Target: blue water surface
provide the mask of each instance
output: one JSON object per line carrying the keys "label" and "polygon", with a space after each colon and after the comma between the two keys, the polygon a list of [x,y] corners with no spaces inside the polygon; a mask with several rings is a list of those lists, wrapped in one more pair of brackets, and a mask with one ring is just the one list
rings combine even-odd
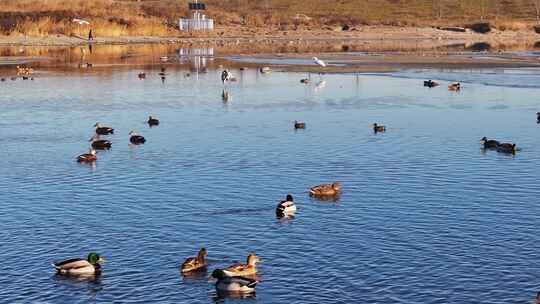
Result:
{"label": "blue water surface", "polygon": [[[342,74],[313,76],[309,86],[298,81],[308,75],[296,73],[259,74],[255,69],[232,71],[239,81],[223,85],[216,69],[200,74],[171,69],[163,84],[156,71],[148,71],[146,80],[137,79],[138,69],[110,69],[102,73],[40,73],[34,81],[7,81],[0,84],[0,229],[2,272],[0,279],[0,302],[13,303],[525,303],[534,298],[540,286],[540,235],[536,226],[540,223],[540,130],[535,113],[540,110],[540,74],[501,70],[461,71],[421,70],[382,75]],[[219,297],[208,277],[182,278],[178,266],[202,246],[207,248],[212,269],[226,266],[256,252],[263,260],[259,268],[261,281],[253,298]],[[90,251],[97,251],[108,259],[102,276],[94,280],[75,280],[54,276],[51,261],[84,256]],[[115,128],[112,150],[99,153],[95,166],[77,164],[74,157],[87,151],[96,121]],[[337,202],[312,200],[306,192],[310,186],[333,181],[343,182],[343,195]],[[517,144],[522,150],[514,156],[482,151],[479,141],[483,136]],[[299,210],[293,220],[277,220],[273,208],[288,192],[294,196]],[[130,146],[128,133],[135,129],[147,138],[146,145]],[[447,92],[447,81],[464,80],[462,92]],[[160,117],[161,126],[149,129],[145,122],[149,114]],[[423,79],[441,79],[441,86],[431,89],[422,87]],[[386,134],[373,134],[371,126],[375,122],[387,125]],[[306,121],[307,130],[294,131],[293,120]],[[222,101],[223,89],[229,91],[229,101]]]}

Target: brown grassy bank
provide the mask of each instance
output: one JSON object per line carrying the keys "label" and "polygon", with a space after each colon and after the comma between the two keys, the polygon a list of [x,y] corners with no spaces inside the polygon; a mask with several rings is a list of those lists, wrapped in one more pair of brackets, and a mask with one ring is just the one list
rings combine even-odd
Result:
{"label": "brown grassy bank", "polygon": [[[207,0],[208,8],[208,15],[215,19],[220,29],[211,35],[235,36],[238,28],[248,28],[253,31],[275,29],[284,31],[330,28],[346,24],[355,27],[366,25],[427,26],[461,25],[481,20],[491,21],[499,30],[529,30],[537,21],[540,13],[540,0],[341,0],[337,1],[319,0]],[[176,30],[176,19],[189,14],[187,7],[187,0],[56,0],[1,0],[0,5],[0,35],[23,35],[39,37],[54,35],[76,36],[85,37],[90,27],[94,30],[96,36],[116,37],[123,36],[146,36],[167,37],[190,36]],[[92,26],[79,25],[73,22],[72,18],[82,18],[90,21]]]}

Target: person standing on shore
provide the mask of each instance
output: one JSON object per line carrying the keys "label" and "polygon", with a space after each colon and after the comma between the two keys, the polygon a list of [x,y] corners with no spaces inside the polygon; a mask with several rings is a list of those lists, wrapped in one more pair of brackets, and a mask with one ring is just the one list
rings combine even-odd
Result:
{"label": "person standing on shore", "polygon": [[89,43],[91,41],[93,41],[93,33],[91,28],[89,31],[88,38]]}

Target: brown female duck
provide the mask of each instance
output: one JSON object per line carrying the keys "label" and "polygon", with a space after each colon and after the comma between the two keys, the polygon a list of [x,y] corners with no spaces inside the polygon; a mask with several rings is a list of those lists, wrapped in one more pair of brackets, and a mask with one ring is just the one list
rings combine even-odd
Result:
{"label": "brown female duck", "polygon": [[94,149],[90,149],[89,153],[82,154],[77,157],[77,162],[84,162],[88,163],[91,162],[95,162],[97,159],[96,152]]}
{"label": "brown female duck", "polygon": [[182,273],[186,273],[196,271],[205,270],[208,265],[206,261],[207,252],[205,248],[201,248],[198,253],[196,257],[191,257],[187,258],[181,266],[181,271]]}
{"label": "brown female duck", "polygon": [[340,194],[341,190],[341,184],[342,183],[336,182],[332,184],[324,184],[320,185],[310,188],[310,195],[315,196],[335,196]]}
{"label": "brown female duck", "polygon": [[94,135],[90,140],[92,148],[98,150],[107,150],[111,148],[112,147],[112,143],[108,140],[104,140],[100,139],[99,138],[98,136]]}
{"label": "brown female duck", "polygon": [[112,134],[114,133],[114,129],[110,128],[111,127],[106,127],[102,126],[100,122],[98,122],[93,126],[96,127],[96,131],[95,129],[96,134],[101,135],[107,135]]}
{"label": "brown female duck", "polygon": [[235,264],[223,269],[224,274],[229,277],[247,276],[256,275],[257,273],[257,268],[256,264],[260,262],[260,258],[254,253],[250,253],[247,258],[246,264]]}

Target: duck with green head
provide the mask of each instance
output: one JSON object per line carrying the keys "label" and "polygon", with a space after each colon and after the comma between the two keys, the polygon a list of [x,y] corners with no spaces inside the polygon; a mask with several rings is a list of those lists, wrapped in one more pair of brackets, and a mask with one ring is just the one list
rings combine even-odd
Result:
{"label": "duck with green head", "polygon": [[105,263],[105,259],[95,252],[88,253],[87,259],[78,259],[80,258],[71,259],[60,262],[56,262],[52,264],[56,270],[58,274],[67,275],[93,275],[101,273],[101,263]]}
{"label": "duck with green head", "polygon": [[255,291],[255,288],[258,282],[256,279],[254,279],[243,277],[231,277],[226,274],[222,269],[215,269],[212,274],[212,278],[218,279],[215,285],[217,292],[234,293],[251,293]]}

